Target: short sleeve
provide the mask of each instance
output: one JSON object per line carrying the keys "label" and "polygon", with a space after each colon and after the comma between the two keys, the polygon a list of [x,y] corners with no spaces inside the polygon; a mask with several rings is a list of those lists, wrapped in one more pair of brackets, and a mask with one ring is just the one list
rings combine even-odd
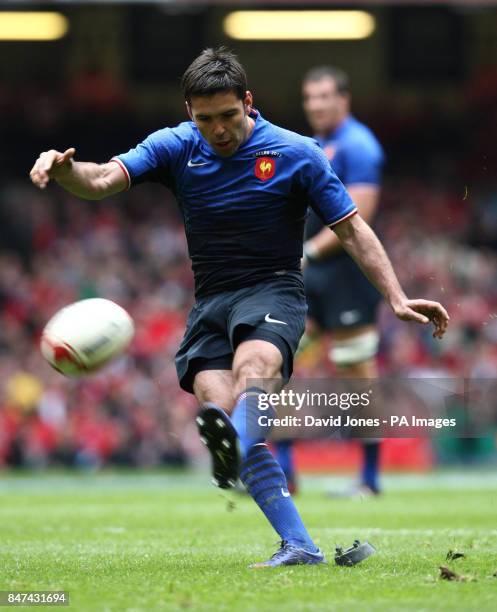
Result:
{"label": "short sleeve", "polygon": [[299,187],[307,197],[310,205],[325,225],[332,226],[336,224],[357,212],[357,208],[343,185],[331,167],[327,157],[317,143],[309,139],[309,143],[302,152],[303,158],[302,166],[298,175]]}
{"label": "short sleeve", "polygon": [[159,182],[169,185],[171,173],[171,166],[181,153],[182,142],[175,132],[175,128],[165,128],[151,134],[142,142],[126,153],[115,156],[112,160],[120,165],[128,180],[128,188],[135,185],[146,181]]}

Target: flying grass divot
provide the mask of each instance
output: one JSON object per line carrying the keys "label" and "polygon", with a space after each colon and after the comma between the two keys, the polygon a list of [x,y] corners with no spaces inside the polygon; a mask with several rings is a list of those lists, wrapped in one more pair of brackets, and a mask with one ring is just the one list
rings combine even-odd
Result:
{"label": "flying grass divot", "polygon": [[374,554],[375,554],[376,550],[368,541],[361,544],[359,540],[355,540],[352,546],[344,551],[342,547],[336,547],[335,561],[338,566],[352,566],[357,564]]}

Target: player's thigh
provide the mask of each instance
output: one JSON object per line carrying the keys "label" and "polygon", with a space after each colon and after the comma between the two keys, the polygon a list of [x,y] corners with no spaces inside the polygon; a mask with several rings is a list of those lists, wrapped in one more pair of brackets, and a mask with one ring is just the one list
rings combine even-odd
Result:
{"label": "player's thigh", "polygon": [[193,382],[199,373],[205,371],[231,371],[233,351],[226,329],[226,322],[228,311],[224,295],[217,295],[212,297],[201,299],[192,309],[189,315],[184,336],[175,358],[175,363],[180,385],[187,392],[194,393]]}
{"label": "player's thigh", "polygon": [[193,391],[200,405],[208,402],[212,403],[229,413],[232,411],[234,402],[234,385],[233,376],[231,370],[212,370],[206,369],[196,373],[193,383]]}
{"label": "player's thigh", "polygon": [[[307,307],[300,275],[294,276],[289,273],[287,277],[283,276],[240,292],[230,312],[229,326],[231,342],[238,356],[234,360],[234,370],[236,379],[245,376],[249,370],[251,375],[277,377],[281,374],[284,380],[289,380],[293,370],[293,359],[304,330]],[[262,345],[247,345],[251,341],[263,341]],[[265,347],[262,351],[252,350],[253,346]],[[242,366],[244,371],[240,373]]]}

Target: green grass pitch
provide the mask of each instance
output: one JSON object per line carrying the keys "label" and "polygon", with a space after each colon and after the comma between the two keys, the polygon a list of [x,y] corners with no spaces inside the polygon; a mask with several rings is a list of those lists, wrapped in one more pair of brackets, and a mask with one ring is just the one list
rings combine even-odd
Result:
{"label": "green grass pitch", "polygon": [[[70,607],[56,609],[129,611],[152,610],[307,610],[418,610],[496,610],[497,603],[497,495],[497,476],[489,472],[385,478],[386,494],[377,499],[359,501],[329,500],[322,494],[327,482],[319,478],[304,478],[302,494],[296,500],[311,533],[328,556],[329,566],[283,568],[276,570],[248,570],[249,563],[269,557],[277,549],[277,538],[254,503],[248,498],[212,488],[207,474],[125,474],[105,473],[96,475],[60,474],[20,475],[4,474],[0,476],[0,590],[67,590],[70,595]],[[370,540],[378,549],[378,554],[354,568],[339,568],[332,562],[335,544],[347,546],[356,538]],[[438,579],[439,565],[447,565],[467,581],[450,582]],[[449,563],[444,560],[449,549],[465,553],[465,557]]]}

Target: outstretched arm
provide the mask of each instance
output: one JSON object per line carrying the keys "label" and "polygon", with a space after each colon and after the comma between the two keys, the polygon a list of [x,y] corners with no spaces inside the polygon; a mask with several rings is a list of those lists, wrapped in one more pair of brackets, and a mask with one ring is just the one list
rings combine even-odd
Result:
{"label": "outstretched arm", "polygon": [[448,313],[442,305],[437,302],[421,299],[409,300],[403,291],[396,276],[389,259],[384,249],[376,235],[366,222],[359,215],[355,215],[333,227],[343,247],[354,259],[368,278],[384,296],[389,303],[397,317],[406,321],[413,321],[424,324],[433,323],[435,328],[434,337],[441,338],[445,332],[449,319]]}
{"label": "outstretched arm", "polygon": [[54,179],[64,189],[81,198],[89,200],[99,200],[124,190],[127,186],[127,180],[122,170],[117,163],[113,162],[98,164],[90,162],[77,162],[73,159],[75,148],[69,148],[63,153],[53,150],[41,153],[30,173],[31,182],[41,189],[44,189],[50,180]]}

